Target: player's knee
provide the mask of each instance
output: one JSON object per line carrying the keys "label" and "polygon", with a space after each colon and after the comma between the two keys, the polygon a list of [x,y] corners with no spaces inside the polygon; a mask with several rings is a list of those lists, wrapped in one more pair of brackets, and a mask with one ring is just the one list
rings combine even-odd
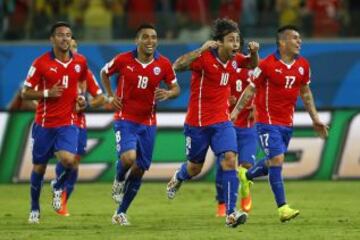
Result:
{"label": "player's knee", "polygon": [[134,161],[135,163],[136,157],[136,152],[134,151],[130,151],[123,153],[120,158],[120,159],[125,166],[129,166],[133,165]]}
{"label": "player's knee", "polygon": [[225,152],[224,158],[221,162],[222,169],[225,170],[233,170],[237,168],[237,158],[235,153],[231,152],[227,152],[226,154]]}
{"label": "player's knee", "polygon": [[283,165],[284,159],[284,154],[282,154],[277,156],[276,156],[270,159],[269,162],[269,166],[279,166]]}
{"label": "player's knee", "polygon": [[197,164],[189,163],[187,166],[188,174],[191,176],[195,176],[199,174],[200,173],[202,168],[202,164]]}
{"label": "player's knee", "polygon": [[46,169],[46,165],[38,164],[34,165],[33,166],[33,171],[39,174],[43,174],[41,175],[45,174]]}
{"label": "player's knee", "polygon": [[250,163],[242,163],[241,165],[243,168],[250,169],[253,165]]}

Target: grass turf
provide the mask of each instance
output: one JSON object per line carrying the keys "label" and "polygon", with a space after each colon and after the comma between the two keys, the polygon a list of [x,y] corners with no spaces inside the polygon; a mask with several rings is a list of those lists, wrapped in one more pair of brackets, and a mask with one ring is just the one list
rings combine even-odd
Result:
{"label": "grass turf", "polygon": [[224,219],[215,217],[216,203],[214,199],[215,188],[213,183],[195,182],[185,183],[174,200],[170,201],[166,197],[165,191],[166,183],[144,183],[128,212],[131,226],[123,227],[111,224],[111,217],[117,207],[110,197],[112,183],[78,184],[69,203],[70,217],[64,217],[56,215],[51,208],[51,197],[49,184],[45,184],[41,198],[41,223],[37,225],[29,225],[27,221],[29,210],[29,185],[24,184],[0,185],[0,239],[33,240],[52,239],[50,240],[73,239],[89,240],[96,239],[154,239],[159,240],[166,239],[247,239],[317,239],[360,239],[360,181],[327,182],[311,181],[287,181],[286,185],[287,199],[291,206],[300,209],[300,216],[287,223],[280,223],[272,194],[267,182],[257,182],[252,189],[253,199],[253,209],[247,223],[235,229],[225,228]]}

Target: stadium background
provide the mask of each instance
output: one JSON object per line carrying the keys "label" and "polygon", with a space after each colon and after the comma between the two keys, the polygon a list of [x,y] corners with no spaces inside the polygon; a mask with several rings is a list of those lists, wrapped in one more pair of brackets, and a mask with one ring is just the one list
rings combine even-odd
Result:
{"label": "stadium background", "polygon": [[[98,78],[101,67],[117,53],[133,49],[132,36],[136,25],[144,21],[156,23],[159,30],[159,51],[173,61],[182,54],[198,47],[209,35],[209,25],[214,18],[227,16],[238,22],[246,40],[257,39],[261,44],[260,57],[264,57],[275,50],[275,46],[273,37],[277,27],[289,23],[297,25],[301,28],[304,38],[302,53],[310,61],[312,68],[312,87],[318,107],[324,119],[330,126],[330,137],[324,141],[316,137],[312,131],[309,117],[301,111],[303,106],[299,100],[295,124],[295,135],[291,143],[284,172],[287,178],[302,179],[360,179],[359,149],[357,144],[360,138],[360,103],[358,95],[360,87],[360,64],[359,15],[359,1],[345,0],[314,1],[270,0],[249,1],[245,0],[203,0],[195,1],[179,0],[175,1],[157,0],[142,1],[124,0],[85,1],[81,0],[56,1],[28,0],[1,1],[0,71],[0,182],[5,183],[27,181],[31,165],[29,134],[33,114],[24,112],[10,112],[6,110],[8,104],[19,89],[34,58],[51,48],[47,40],[49,27],[56,20],[68,20],[73,24],[75,37],[79,40],[79,51],[88,58],[89,66]],[[153,166],[145,179],[165,180],[169,178],[174,169],[185,159],[182,129],[182,122],[187,105],[189,93],[189,73],[177,74],[182,91],[180,98],[159,104],[158,109],[160,113],[159,130],[155,150]],[[111,125],[111,113],[96,112],[88,114],[89,128],[89,152],[82,161],[80,179],[84,181],[112,181],[115,157],[114,142]],[[209,155],[208,164],[200,179],[213,180],[214,174],[212,166],[213,160]],[[50,165],[47,178],[51,177],[53,172]]]}

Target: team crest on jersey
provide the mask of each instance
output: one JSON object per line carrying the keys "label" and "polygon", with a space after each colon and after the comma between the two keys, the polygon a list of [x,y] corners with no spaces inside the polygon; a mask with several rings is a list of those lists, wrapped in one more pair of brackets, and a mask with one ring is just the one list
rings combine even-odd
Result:
{"label": "team crest on jersey", "polygon": [[159,75],[161,71],[162,70],[158,67],[154,67],[153,71],[155,75]]}
{"label": "team crest on jersey", "polygon": [[301,75],[304,75],[304,68],[303,67],[299,67],[299,69],[298,70]]}
{"label": "team crest on jersey", "polygon": [[74,68],[77,73],[79,73],[81,70],[81,66],[78,64],[76,64]]}
{"label": "team crest on jersey", "polygon": [[232,61],[232,66],[235,70],[239,67],[237,67],[237,62],[236,61]]}

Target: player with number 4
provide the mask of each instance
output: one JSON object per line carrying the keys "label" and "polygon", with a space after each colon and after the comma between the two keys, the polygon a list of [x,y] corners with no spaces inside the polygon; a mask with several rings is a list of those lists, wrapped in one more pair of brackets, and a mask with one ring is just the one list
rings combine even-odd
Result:
{"label": "player with number 4", "polygon": [[39,200],[44,176],[49,159],[55,155],[61,165],[61,170],[58,175],[55,182],[52,186],[53,196],[52,204],[55,211],[61,210],[62,204],[62,187],[64,182],[68,180],[70,174],[77,165],[76,155],[77,151],[79,129],[75,126],[76,114],[75,109],[82,110],[86,107],[86,103],[81,95],[77,95],[79,87],[83,93],[87,85],[85,84],[88,68],[86,58],[77,53],[71,52],[70,45],[72,38],[72,31],[70,25],[65,22],[58,22],[51,27],[50,34],[50,40],[52,44],[52,50],[42,55],[35,60],[30,68],[22,90],[22,98],[26,100],[36,100],[39,102],[36,109],[35,120],[32,129],[32,135],[33,147],[32,151],[33,163],[33,167],[30,180],[31,186],[31,209],[28,221],[32,224],[40,222],[40,205]]}
{"label": "player with number 4", "polygon": [[[175,73],[169,60],[156,51],[157,43],[157,33],[153,25],[145,24],[137,28],[135,41],[137,46],[135,50],[117,55],[114,59],[107,63],[101,71],[101,79],[107,93],[109,101],[115,110],[114,119],[114,128],[116,140],[116,148],[118,156],[116,174],[112,188],[112,197],[119,205],[112,218],[113,224],[126,225],[130,225],[125,213],[139,190],[144,172],[149,169],[151,163],[156,131],[156,100],[161,101],[177,97],[180,92]],[[111,88],[109,77],[117,73],[118,84],[115,95]],[[162,80],[167,85],[168,89],[163,89],[159,87]]]}

